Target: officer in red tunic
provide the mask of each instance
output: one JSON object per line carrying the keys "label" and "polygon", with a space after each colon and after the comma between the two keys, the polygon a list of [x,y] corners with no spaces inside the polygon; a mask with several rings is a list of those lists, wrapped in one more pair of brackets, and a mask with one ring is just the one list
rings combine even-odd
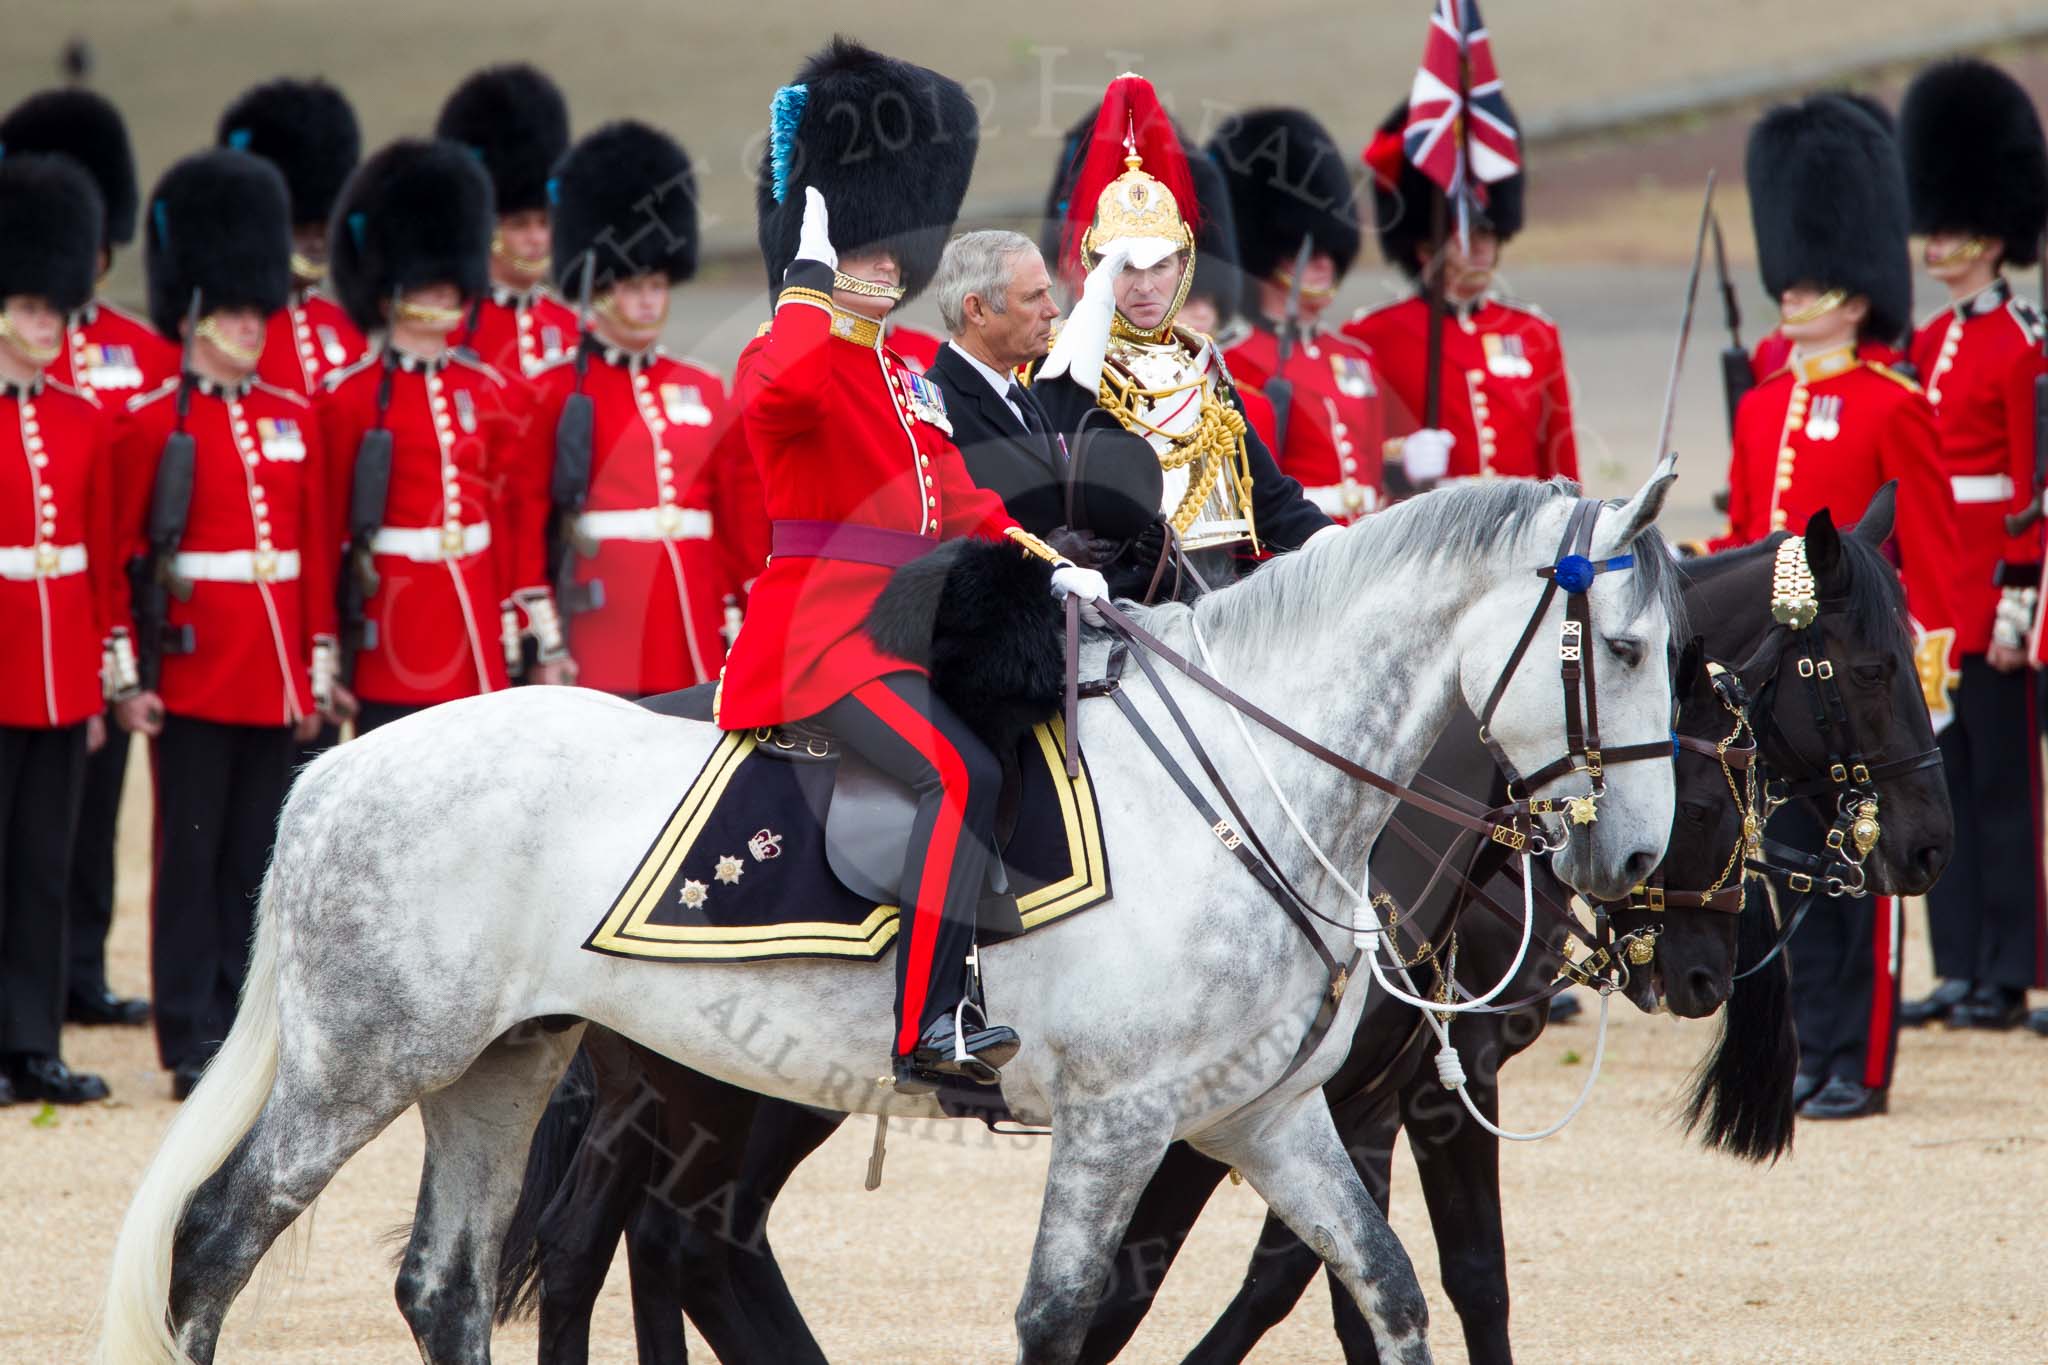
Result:
{"label": "officer in red tunic", "polygon": [[[66,1019],[72,1023],[138,1025],[148,1023],[148,1002],[116,995],[107,983],[104,947],[114,910],[116,824],[128,761],[128,732],[103,720],[109,738],[88,756],[72,867]],[[114,250],[133,240],[139,195],[129,137],[120,113],[101,94],[69,86],[32,95],[0,121],[0,146],[13,155],[47,152],[66,156],[88,171],[104,205],[96,272],[102,279],[111,267]],[[142,320],[106,301],[89,297],[68,319],[61,347],[48,369],[52,378],[91,393],[118,425],[128,400],[178,373],[177,349]]]}
{"label": "officer in red tunic", "polygon": [[[737,604],[766,561],[768,532],[758,474],[719,374],[667,355],[656,342],[668,317],[671,290],[694,275],[698,249],[695,175],[682,147],[646,124],[628,121],[607,125],[579,142],[555,169],[553,220],[556,274],[565,286],[580,279],[586,256],[592,261],[592,331],[575,356],[558,361],[536,378],[530,436],[544,448],[521,466],[544,476],[557,465],[556,436],[570,394],[587,394],[592,418],[589,468],[575,481],[579,500],[557,507],[554,556],[570,556],[575,589],[561,602],[569,621],[569,646],[582,684],[637,698],[714,680],[724,659],[727,602]],[[642,224],[639,232],[620,232],[619,224]]]}
{"label": "officer in red tunic", "polygon": [[[970,483],[935,388],[881,344],[881,318],[933,276],[943,233],[965,194],[979,131],[973,103],[959,83],[837,38],[775,95],[756,195],[769,278],[781,284],[773,320],[741,356],[734,385],[774,519],[774,557],[759,579],[719,690],[718,723],[732,730],[820,716],[849,747],[916,790],[920,804],[902,883],[903,930],[897,939],[898,1014],[893,1075],[899,1091],[930,1091],[943,1071],[992,1083],[1020,1044],[1013,1030],[965,1019],[967,968],[1001,769],[983,741],[933,692],[922,669],[880,652],[861,627],[894,568],[953,535],[1017,539],[1021,551],[1055,557],[1010,520],[997,496]],[[1093,599],[1104,593],[1100,575],[1060,562],[1054,590]]]}
{"label": "officer in red tunic", "polygon": [[[1954,510],[1933,407],[1915,382],[1858,355],[1858,342],[1900,335],[1907,321],[1911,294],[1903,171],[1891,136],[1865,112],[1842,100],[1820,97],[1770,110],[1751,133],[1746,168],[1765,290],[1780,300],[1782,329],[1794,344],[1789,365],[1748,393],[1739,406],[1729,476],[1731,529],[1705,548],[1723,549],[1802,529],[1824,507],[1838,526],[1853,525],[1885,482],[1898,482],[1895,554],[1921,643],[1921,672],[1937,731],[1948,722],[1956,624],[1950,601],[1951,566],[1959,562]],[[1819,899],[1789,943],[1801,1061],[1796,1097],[1803,1117],[1842,1120],[1885,1111],[1897,1037],[1899,906],[1893,897]],[[1798,847],[1819,848],[1822,832],[1796,803],[1774,817],[1773,834]]]}
{"label": "officer in red tunic", "polygon": [[2001,267],[2035,265],[2048,215],[2048,145],[2030,96],[2009,75],[1985,62],[1966,58],[1929,67],[1907,89],[1900,129],[1914,229],[1927,235],[1924,264],[1949,292],[1950,305],[1920,325],[1911,355],[1939,417],[1941,459],[1956,506],[1958,557],[1944,566],[1961,658],[1955,720],[1939,737],[1958,841],[1947,872],[1928,895],[1930,937],[1940,984],[1929,997],[1902,1006],[1901,1021],[2009,1029],[2023,1016],[2028,986],[2043,985],[2044,904],[2036,679],[2027,664],[2040,587],[2041,532],[2006,533],[2005,518],[2032,503],[2035,474],[2035,384],[2044,371],[2041,315],[2014,295]]}
{"label": "officer in red tunic", "polygon": [[[141,670],[118,669],[117,709],[125,726],[151,736],[157,815],[152,967],[158,1045],[177,1097],[184,1098],[232,1025],[250,941],[253,911],[300,744],[312,736],[333,699],[335,543],[324,501],[322,450],[311,407],[302,396],[256,378],[268,317],[284,305],[290,289],[288,196],[283,179],[269,162],[235,150],[212,150],[181,159],[160,180],[149,201],[146,259],[152,319],[162,332],[184,338],[189,367],[182,378],[133,400],[115,449],[126,536],[153,549],[135,606]],[[166,529],[157,485],[190,488],[185,516]]]}
{"label": "officer in red tunic", "polygon": [[66,898],[75,826],[88,751],[105,742],[100,667],[118,608],[119,559],[113,525],[110,425],[104,411],[84,393],[43,374],[64,341],[65,315],[90,300],[100,233],[101,201],[86,172],[62,157],[10,154],[0,164],[0,638],[6,639],[9,664],[0,670],[0,1105],[20,1100],[77,1103],[108,1095],[101,1078],[68,1070],[58,1054],[65,999]]}
{"label": "officer in red tunic", "polygon": [[247,151],[273,162],[284,177],[291,197],[293,293],[288,304],[269,319],[258,378],[311,399],[318,398],[326,374],[358,361],[368,349],[366,339],[335,300],[319,289],[327,268],[329,221],[335,200],[360,157],[360,135],[354,111],[343,93],[325,81],[282,78],[248,89],[221,114],[217,144]]}
{"label": "officer in red tunic", "polygon": [[528,379],[575,347],[579,330],[576,311],[546,289],[551,263],[550,225],[546,187],[552,168],[570,144],[567,104],[553,80],[533,66],[520,63],[489,67],[473,74],[452,93],[439,113],[435,134],[471,149],[487,170],[495,193],[496,227],[490,241],[488,292],[478,297],[452,344],[467,349],[511,382]]}
{"label": "officer in red tunic", "polygon": [[[319,413],[330,460],[329,497],[352,530],[367,529],[368,545],[352,544],[350,569],[363,591],[362,621],[346,621],[359,734],[435,703],[503,689],[530,632],[539,645],[538,682],[566,681],[565,648],[544,569],[545,501],[532,496],[545,482],[518,466],[527,452],[528,390],[448,341],[487,286],[492,214],[491,186],[476,158],[449,141],[399,140],[367,160],[352,177],[336,210],[330,269],[339,298],[362,331],[389,330],[382,348],[328,378]],[[379,460],[361,460],[366,437],[374,431],[390,438],[389,479],[378,485]]]}
{"label": "officer in red tunic", "polygon": [[[1274,455],[1281,469],[1303,485],[1303,493],[1333,520],[1346,525],[1383,502],[1381,395],[1370,347],[1323,325],[1324,316],[1360,248],[1358,209],[1346,160],[1325,128],[1305,110],[1264,107],[1230,119],[1207,145],[1208,156],[1221,168],[1230,192],[1240,266],[1246,278],[1244,324],[1220,338],[1232,377],[1285,405],[1285,429]],[[1305,242],[1308,253],[1299,281],[1293,276]],[[1282,331],[1290,331],[1282,364]]]}
{"label": "officer in red tunic", "polygon": [[[1540,311],[1492,292],[1501,251],[1524,224],[1525,174],[1519,173],[1484,187],[1484,202],[1471,212],[1466,242],[1452,229],[1438,252],[1431,234],[1445,196],[1404,157],[1400,133],[1408,114],[1403,104],[1382,125],[1364,156],[1372,175],[1372,209],[1384,258],[1418,284],[1414,296],[1360,313],[1342,330],[1371,347],[1383,385],[1392,398],[1386,409],[1390,438],[1421,427],[1426,408],[1429,305],[1424,280],[1440,270],[1448,313],[1442,332],[1438,427],[1449,439],[1386,445],[1389,462],[1400,464],[1411,485],[1427,485],[1435,476],[1579,477],[1569,380],[1557,326]],[[1441,221],[1456,222],[1446,206]]]}

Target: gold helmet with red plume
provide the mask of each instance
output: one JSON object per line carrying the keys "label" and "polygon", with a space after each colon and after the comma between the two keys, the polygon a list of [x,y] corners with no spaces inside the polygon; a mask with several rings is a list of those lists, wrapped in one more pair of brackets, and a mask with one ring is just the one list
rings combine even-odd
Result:
{"label": "gold helmet with red plume", "polygon": [[1123,243],[1131,263],[1145,269],[1173,252],[1192,251],[1200,208],[1180,136],[1148,81],[1128,72],[1109,84],[1067,201],[1067,214],[1061,237],[1060,266],[1070,280],[1077,280]]}

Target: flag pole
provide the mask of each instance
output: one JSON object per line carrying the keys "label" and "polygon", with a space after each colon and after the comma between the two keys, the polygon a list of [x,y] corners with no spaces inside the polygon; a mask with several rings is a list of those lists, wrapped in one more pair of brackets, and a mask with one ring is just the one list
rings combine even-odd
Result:
{"label": "flag pole", "polygon": [[[1445,250],[1450,230],[1450,191],[1432,197],[1432,254],[1425,281],[1429,310],[1426,355],[1426,380],[1423,424],[1427,429],[1440,426],[1444,327],[1447,303]],[[1458,47],[1456,133],[1458,145],[1457,168],[1450,188],[1462,197],[1458,212],[1460,239],[1469,249],[1462,200],[1470,172],[1468,134],[1469,59],[1462,13],[1456,26]]]}

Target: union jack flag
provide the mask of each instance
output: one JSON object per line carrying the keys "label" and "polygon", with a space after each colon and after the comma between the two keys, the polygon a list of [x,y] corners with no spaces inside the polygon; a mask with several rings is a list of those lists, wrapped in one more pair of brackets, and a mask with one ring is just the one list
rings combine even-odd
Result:
{"label": "union jack flag", "polygon": [[1468,205],[1475,199],[1484,204],[1484,186],[1516,174],[1521,166],[1518,137],[1494,63],[1489,37],[1475,0],[1436,0],[1421,64],[1412,84],[1403,139],[1405,157],[1441,189],[1457,209],[1461,241],[1466,234]]}

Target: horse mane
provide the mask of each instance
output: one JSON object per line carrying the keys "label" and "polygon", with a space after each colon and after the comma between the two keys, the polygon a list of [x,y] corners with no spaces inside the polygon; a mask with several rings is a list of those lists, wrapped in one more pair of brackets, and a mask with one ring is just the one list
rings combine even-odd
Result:
{"label": "horse mane", "polygon": [[[1389,577],[1402,568],[1435,563],[1464,564],[1492,555],[1529,556],[1531,566],[1555,553],[1555,545],[1530,545],[1537,517],[1560,500],[1579,496],[1578,484],[1558,477],[1547,481],[1516,479],[1471,480],[1442,487],[1369,516],[1339,536],[1300,552],[1275,556],[1241,580],[1203,596],[1193,607],[1169,602],[1148,611],[1154,633],[1182,630],[1191,613],[1206,635],[1253,649],[1274,644],[1306,615],[1327,619],[1361,596],[1385,589]],[[1629,619],[1654,606],[1668,615],[1675,649],[1685,638],[1683,584],[1662,534],[1652,524],[1633,543],[1634,568],[1621,576]]]}
{"label": "horse mane", "polygon": [[[1903,587],[1899,573],[1881,549],[1846,531],[1839,538],[1849,571],[1846,610],[1853,632],[1863,640],[1910,648]],[[1706,584],[1773,558],[1789,532],[1777,532],[1757,543],[1683,563],[1678,573],[1686,584]]]}

